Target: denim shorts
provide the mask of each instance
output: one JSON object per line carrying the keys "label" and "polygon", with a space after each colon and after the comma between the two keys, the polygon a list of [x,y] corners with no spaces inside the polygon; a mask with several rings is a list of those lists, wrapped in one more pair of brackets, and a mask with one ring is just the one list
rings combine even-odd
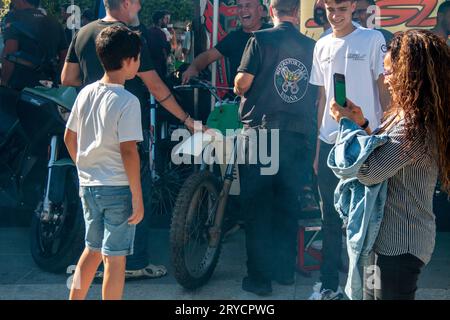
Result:
{"label": "denim shorts", "polygon": [[128,224],[128,220],[132,213],[132,198],[129,186],[102,186],[86,187],[80,186],[80,196],[82,203],[86,228],[85,237],[86,247],[93,251],[99,251],[106,256],[124,256],[133,254],[135,232],[136,226]]}

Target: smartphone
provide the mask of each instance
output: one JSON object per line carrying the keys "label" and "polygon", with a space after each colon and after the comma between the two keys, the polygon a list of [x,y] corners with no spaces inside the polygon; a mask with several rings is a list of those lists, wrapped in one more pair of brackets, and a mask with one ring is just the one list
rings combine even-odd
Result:
{"label": "smartphone", "polygon": [[334,90],[335,100],[340,106],[345,107],[346,107],[346,92],[345,77],[343,74],[335,73],[333,77],[334,83]]}

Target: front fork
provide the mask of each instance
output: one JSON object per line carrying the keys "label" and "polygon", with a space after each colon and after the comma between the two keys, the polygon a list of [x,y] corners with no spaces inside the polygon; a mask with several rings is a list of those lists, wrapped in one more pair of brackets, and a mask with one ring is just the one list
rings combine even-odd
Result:
{"label": "front fork", "polygon": [[[160,178],[158,170],[161,166],[159,162],[157,167],[156,158],[157,147],[158,141],[166,140],[168,129],[168,122],[164,121],[157,125],[157,108],[158,106],[156,102],[155,98],[152,94],[150,97],[150,130],[149,153],[149,162],[152,181],[156,181]],[[159,136],[157,132],[159,126]]]}
{"label": "front fork", "polygon": [[156,175],[155,162],[155,151],[156,129],[156,101],[153,95],[151,95],[150,98],[150,131],[149,152],[149,163],[152,180],[154,180]]}
{"label": "front fork", "polygon": [[209,244],[212,247],[217,247],[221,239],[222,225],[225,213],[226,206],[229,194],[234,178],[234,172],[237,159],[237,155],[239,146],[239,135],[236,135],[235,141],[230,159],[225,172],[223,186],[221,191],[219,197],[216,208],[212,209],[216,211],[213,227],[209,228],[209,233],[210,237]]}
{"label": "front fork", "polygon": [[51,220],[53,215],[51,210],[52,204],[49,198],[51,181],[52,175],[52,169],[58,157],[59,149],[59,142],[60,138],[56,135],[51,138],[49,154],[48,168],[47,183],[45,190],[45,195],[43,203],[43,209],[40,217],[42,221],[47,222]]}

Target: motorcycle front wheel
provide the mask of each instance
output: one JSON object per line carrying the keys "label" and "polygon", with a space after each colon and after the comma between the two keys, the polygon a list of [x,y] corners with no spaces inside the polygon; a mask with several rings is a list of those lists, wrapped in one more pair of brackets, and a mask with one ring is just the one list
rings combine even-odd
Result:
{"label": "motorcycle front wheel", "polygon": [[43,206],[41,201],[32,219],[30,248],[33,259],[40,268],[45,271],[55,273],[69,272],[68,267],[76,265],[77,261],[81,254],[84,247],[84,238],[85,228],[82,208],[78,192],[78,180],[75,168],[68,170],[65,178],[64,197],[62,203],[52,205],[53,214],[50,219],[43,218],[42,214]]}
{"label": "motorcycle front wheel", "polygon": [[174,275],[178,283],[187,289],[194,289],[206,284],[211,277],[218,262],[221,250],[221,232],[218,233],[220,239],[213,245],[211,229],[215,220],[220,191],[218,179],[208,171],[201,171],[191,175],[185,182],[178,195],[173,212],[170,234],[172,264],[174,268]]}

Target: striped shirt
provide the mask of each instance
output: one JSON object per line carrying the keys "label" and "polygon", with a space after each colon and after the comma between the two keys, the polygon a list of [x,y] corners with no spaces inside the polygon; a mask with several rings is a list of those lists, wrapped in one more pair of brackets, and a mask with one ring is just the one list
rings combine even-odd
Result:
{"label": "striped shirt", "polygon": [[[360,182],[366,185],[373,185],[388,180],[388,188],[384,214],[379,233],[374,246],[374,251],[379,254],[389,256],[395,256],[409,253],[417,257],[426,264],[430,261],[435,243],[435,217],[433,213],[433,196],[439,171],[436,157],[426,152],[425,144],[419,140],[414,140],[408,147],[404,127],[404,122],[400,121],[391,128],[387,133],[391,139],[384,145],[376,149],[362,166],[357,176]],[[429,148],[432,149],[435,144],[430,144]]]}

